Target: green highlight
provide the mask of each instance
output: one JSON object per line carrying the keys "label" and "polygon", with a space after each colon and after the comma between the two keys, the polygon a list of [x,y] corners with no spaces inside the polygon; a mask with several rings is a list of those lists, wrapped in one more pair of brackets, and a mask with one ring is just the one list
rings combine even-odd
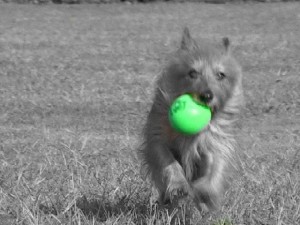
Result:
{"label": "green highlight", "polygon": [[176,99],[172,104],[169,110],[169,120],[172,127],[178,132],[187,135],[194,135],[198,133],[208,125],[211,119],[212,113],[211,115],[211,110],[208,106],[203,104],[196,100],[189,94],[183,94]]}

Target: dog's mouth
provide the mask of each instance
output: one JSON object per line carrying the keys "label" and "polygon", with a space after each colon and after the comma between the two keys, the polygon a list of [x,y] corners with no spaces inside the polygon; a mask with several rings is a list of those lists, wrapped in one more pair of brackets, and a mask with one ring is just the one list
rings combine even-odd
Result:
{"label": "dog's mouth", "polygon": [[212,120],[216,111],[217,110],[215,105],[214,103],[214,99],[210,99],[209,101],[204,101],[206,100],[201,97],[203,95],[198,93],[192,92],[191,92],[187,93],[187,94],[191,95],[194,100],[198,103],[201,103],[199,104],[204,105],[210,108],[211,114],[211,116]]}
{"label": "dog's mouth", "polygon": [[217,105],[214,98],[208,97],[208,99],[203,98],[203,94],[198,92],[192,92],[186,91],[188,92],[184,92],[178,95],[176,95],[175,99],[185,94],[187,94],[191,96],[195,101],[196,102],[202,105],[204,105],[210,108],[212,116],[212,120],[214,116],[214,115],[217,111]]}
{"label": "dog's mouth", "polygon": [[216,111],[216,106],[212,103],[214,102],[213,100],[205,101],[202,97],[201,98],[202,94],[196,93],[188,93],[186,94],[190,94],[194,100],[198,103],[206,106],[210,108],[212,116],[212,120],[214,116],[214,112]]}
{"label": "dog's mouth", "polygon": [[214,107],[213,103],[213,100],[212,99],[206,100],[206,99],[202,97],[202,94],[196,93],[188,93],[186,94],[190,94],[195,101],[203,105],[208,106],[212,111]]}

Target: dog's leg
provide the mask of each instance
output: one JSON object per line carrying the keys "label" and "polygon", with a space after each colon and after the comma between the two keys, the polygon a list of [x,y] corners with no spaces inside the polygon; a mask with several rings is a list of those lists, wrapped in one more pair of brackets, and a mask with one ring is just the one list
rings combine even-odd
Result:
{"label": "dog's leg", "polygon": [[148,146],[146,150],[145,159],[150,173],[155,185],[159,192],[159,199],[160,203],[165,203],[171,200],[173,195],[181,194],[186,195],[189,191],[189,185],[184,175],[184,172],[181,166],[175,158],[170,150],[162,145],[156,143]]}
{"label": "dog's leg", "polygon": [[220,204],[220,197],[223,192],[223,188],[225,161],[221,156],[215,155],[211,153],[207,153],[207,173],[203,176],[193,182],[192,187],[193,191],[192,192],[193,197],[197,207],[202,210],[213,209],[219,208]]}

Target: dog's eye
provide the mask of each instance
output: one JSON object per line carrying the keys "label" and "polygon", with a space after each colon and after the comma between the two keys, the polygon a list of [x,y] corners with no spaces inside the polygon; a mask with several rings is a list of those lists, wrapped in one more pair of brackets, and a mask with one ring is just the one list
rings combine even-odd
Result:
{"label": "dog's eye", "polygon": [[220,80],[224,79],[226,76],[226,74],[222,72],[218,71],[220,72],[217,72],[217,79]]}
{"label": "dog's eye", "polygon": [[197,78],[197,71],[195,69],[191,69],[188,73],[188,76],[193,79]]}

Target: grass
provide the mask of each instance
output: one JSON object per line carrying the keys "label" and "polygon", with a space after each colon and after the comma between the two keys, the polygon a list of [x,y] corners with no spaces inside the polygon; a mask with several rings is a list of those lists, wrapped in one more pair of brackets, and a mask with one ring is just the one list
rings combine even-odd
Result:
{"label": "grass", "polygon": [[[300,91],[300,50],[299,3],[215,5],[188,3],[184,4],[110,5],[46,5],[42,6],[28,5],[1,4],[0,11],[0,149],[0,216],[1,224],[145,224],[212,224],[216,225],[261,224],[300,224],[300,218]],[[192,206],[183,205],[169,209],[160,208],[150,204],[151,190],[150,183],[139,176],[139,162],[136,155],[136,149],[141,140],[141,130],[151,103],[155,79],[167,54],[178,46],[182,28],[185,24],[189,26],[192,34],[216,40],[228,35],[235,47],[234,51],[244,69],[244,84],[246,103],[238,136],[240,148],[238,152],[241,166],[226,195],[222,209],[214,213],[200,214]]]}

